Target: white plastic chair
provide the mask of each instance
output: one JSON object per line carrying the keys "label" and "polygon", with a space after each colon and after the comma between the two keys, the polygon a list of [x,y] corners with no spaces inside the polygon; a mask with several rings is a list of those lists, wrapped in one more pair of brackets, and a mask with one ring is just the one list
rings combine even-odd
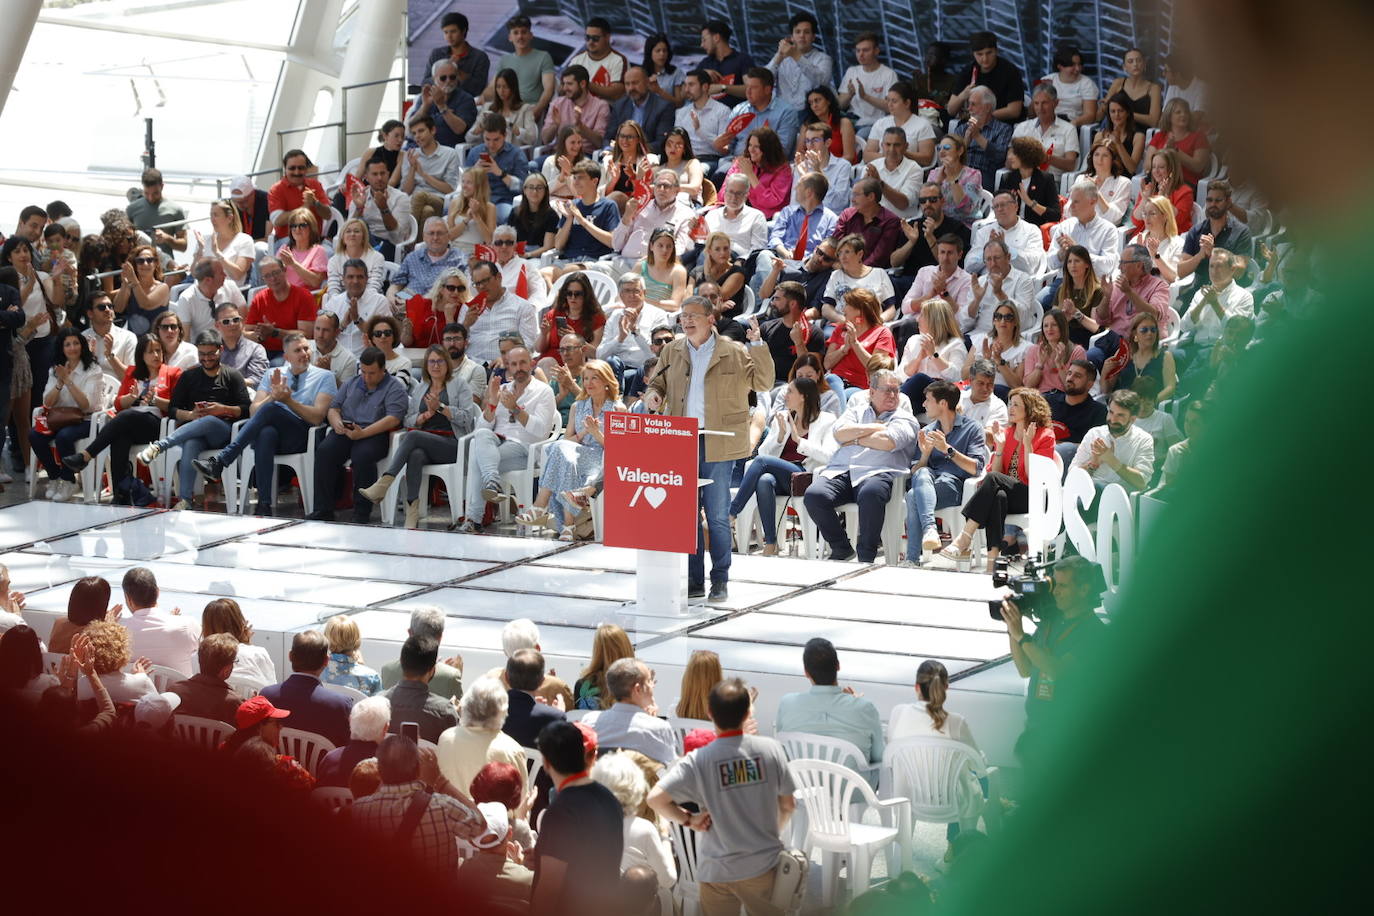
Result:
{"label": "white plastic chair", "polygon": [[[454,462],[446,464],[433,464],[421,466],[420,517],[425,518],[429,512],[429,478],[437,478],[444,482],[448,498],[452,523],[457,523],[464,515],[466,490],[465,484],[468,448],[472,433],[457,439],[457,454]],[[393,525],[403,489],[403,482],[408,472],[404,467],[382,501],[381,516],[384,524]]]}
{"label": "white plastic chair", "polygon": [[[980,755],[967,745],[952,738],[936,736],[913,736],[899,739],[886,746],[883,763],[883,784],[888,790],[910,800],[912,822],[947,824],[961,821],[959,786],[966,783],[964,773],[971,772],[976,778],[985,779],[998,772],[996,767],[988,767]],[[985,819],[1000,825],[1000,820],[994,820],[994,811],[1001,811],[997,793],[988,792],[993,804],[980,806]]]}
{"label": "white plastic chair", "polygon": [[312,774],[316,774],[320,762],[327,753],[335,749],[334,745],[321,735],[297,729],[284,727],[280,730],[279,751],[294,758]]}
{"label": "white plastic chair", "polygon": [[695,831],[682,824],[672,823],[670,837],[678,867],[678,880],[672,889],[672,895],[680,903],[683,916],[695,916],[701,912],[700,891],[697,875],[698,867],[697,837]]}
{"label": "white plastic chair", "polygon": [[[599,270],[588,270],[583,272],[586,276],[598,300],[604,308],[618,302],[618,292],[615,281],[607,274]],[[548,301],[552,304],[556,299],[556,294],[572,273],[565,273],[558,278],[548,292]]]}
{"label": "white plastic chair", "polygon": [[812,759],[823,760],[842,765],[861,774],[867,779],[871,776],[870,784],[876,781],[880,766],[869,762],[866,754],[853,743],[844,739],[803,732],[780,732],[774,736],[783,746],[789,760]]}
{"label": "white plastic chair", "polygon": [[261,687],[257,681],[243,678],[231,677],[227,682],[232,690],[245,700],[250,699],[260,693]]}
{"label": "white plastic chair", "polygon": [[715,726],[713,722],[707,720],[683,717],[669,716],[668,721],[674,733],[679,753],[683,753],[683,745],[686,734],[697,729],[706,729],[714,732]]}
{"label": "white plastic chair", "polygon": [[[314,496],[313,492],[316,446],[318,438],[327,427],[320,425],[307,430],[307,441],[305,451],[296,453],[280,453],[276,454],[272,480],[267,483],[267,492],[275,503],[278,468],[284,466],[291,468],[299,483],[304,511],[306,515],[314,510]],[[242,452],[232,477],[237,485],[237,494],[233,511],[245,515],[250,504],[249,495],[251,475],[255,460],[255,450],[250,446]],[[226,467],[224,480],[227,500],[231,475]],[[234,425],[233,435],[237,435],[244,421],[240,421]],[[264,484],[258,480],[257,484],[260,493]]]}
{"label": "white plastic chair", "polygon": [[[91,504],[98,502],[101,489],[101,483],[105,466],[108,460],[108,449],[97,455],[77,476],[81,484],[84,502]],[[76,441],[74,453],[78,453],[89,445],[109,417],[103,409],[94,412],[89,419],[90,427],[88,436]],[[37,498],[39,465],[36,452],[30,447],[28,459],[28,497],[32,500]],[[41,406],[34,409],[31,417],[30,428],[43,410]],[[106,377],[107,387],[110,380]]]}
{"label": "white plastic chair", "polygon": [[[778,535],[780,552],[785,545],[783,541],[788,507],[794,510],[799,521],[803,540],[803,557],[810,557],[816,554],[816,537],[817,531],[814,525],[809,524],[801,496],[789,499],[785,496],[778,496],[775,501],[775,530]],[[740,553],[746,553],[756,531],[761,531],[757,502],[757,494],[751,496],[735,520],[735,538]]]}
{"label": "white plastic chair", "polygon": [[157,692],[165,692],[168,685],[187,679],[186,675],[176,669],[166,666],[153,664],[147,675],[153,682]]}
{"label": "white plastic chair", "polygon": [[935,519],[942,523],[945,529],[952,537],[957,535],[962,528],[965,520],[962,514],[962,508],[966,505],[983,480],[985,473],[965,480],[960,505],[936,509],[934,513]]}
{"label": "white plastic chair", "polygon": [[[532,500],[542,467],[543,452],[546,447],[561,438],[562,430],[555,417],[554,429],[549,437],[529,446],[525,466],[501,473],[501,488],[514,495],[517,511],[526,507]],[[501,521],[510,521],[509,500],[502,500],[499,505]]]}
{"label": "white plastic chair", "polygon": [[325,688],[342,695],[356,702],[367,698],[367,694],[355,688],[345,685],[329,683],[321,683]]}
{"label": "white plastic chair", "polygon": [[[895,566],[900,558],[905,520],[905,495],[910,471],[901,471],[894,477],[882,524],[881,537],[886,565]],[[830,547],[819,534],[818,528],[804,508],[801,512],[804,542],[809,542],[811,546],[811,558],[822,560]],[[836,507],[843,518],[852,544],[856,541],[859,529],[858,504],[851,502]]]}
{"label": "white plastic chair", "polygon": [[543,766],[543,757],[541,752],[535,748],[527,747],[522,747],[526,762],[526,773],[527,785],[532,784],[537,775]]}
{"label": "white plastic chair", "polygon": [[173,722],[175,731],[179,739],[210,750],[215,750],[230,735],[235,731],[234,726],[219,720],[186,715],[174,715]]}
{"label": "white plastic chair", "polygon": [[992,207],[994,199],[994,193],[984,188],[979,187],[979,195],[982,202],[982,206],[978,215],[982,217],[988,216],[993,212]]}
{"label": "white plastic chair", "polygon": [[312,791],[310,797],[311,801],[322,806],[332,813],[351,806],[354,800],[351,790],[345,787],[330,787],[318,787]]}
{"label": "white plastic chair", "polygon": [[[840,764],[818,759],[790,760],[789,769],[798,788],[797,795],[809,818],[805,849],[819,848],[821,852],[822,880],[822,906],[834,906],[836,881],[842,860],[847,864],[850,899],[868,889],[874,853],[885,849],[889,850],[889,874],[896,875],[900,868],[911,861],[910,838],[910,803],[905,797],[879,799],[867,782],[858,773]],[[876,809],[882,821],[881,825],[863,824],[850,815],[855,804]],[[900,862],[892,862],[894,851]]]}
{"label": "white plastic chair", "polygon": [[[1025,513],[1008,514],[1003,524],[1025,529],[1028,541],[1028,551],[1030,555],[1043,554],[1059,526],[1058,522],[1062,515],[1062,507],[1057,500],[1064,471],[1062,459],[1056,450],[1051,461],[1043,455],[1030,454],[1028,470],[1029,494],[1029,511]],[[986,556],[986,534],[980,528],[974,544],[981,544],[981,549],[975,548],[975,555]]]}

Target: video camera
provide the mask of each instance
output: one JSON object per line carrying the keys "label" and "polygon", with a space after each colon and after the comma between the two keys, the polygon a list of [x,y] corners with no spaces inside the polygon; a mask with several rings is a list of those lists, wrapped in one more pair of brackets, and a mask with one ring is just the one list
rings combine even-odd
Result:
{"label": "video camera", "polygon": [[[1002,557],[997,557],[992,575],[993,585],[998,588],[1007,587],[1012,593],[1005,598],[1016,603],[1023,616],[1033,620],[1039,620],[1057,614],[1059,609],[1052,590],[1052,580],[1045,572],[1053,563],[1037,565],[1034,558],[1027,559],[1021,574],[1017,576],[1010,576],[1008,561]],[[1003,598],[988,601],[991,619],[999,621],[1003,620],[1002,609]]]}

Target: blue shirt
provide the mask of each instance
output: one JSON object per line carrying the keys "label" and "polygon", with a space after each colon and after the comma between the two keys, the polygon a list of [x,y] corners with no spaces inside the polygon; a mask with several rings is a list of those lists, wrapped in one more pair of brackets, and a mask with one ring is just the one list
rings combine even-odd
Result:
{"label": "blue shirt", "polygon": [[[323,392],[333,396],[337,391],[337,381],[332,371],[313,365],[307,365],[305,372],[293,376],[289,366],[280,367],[290,389],[293,400],[305,406],[314,406],[317,397]],[[257,387],[270,393],[272,375],[269,371]]]}
{"label": "blue shirt", "polygon": [[696,418],[701,428],[705,428],[706,414],[704,399],[707,372],[716,344],[717,335],[713,332],[700,347],[696,347],[688,339],[687,343],[690,371],[688,391],[685,398],[684,415]]}
{"label": "blue shirt", "polygon": [[[529,171],[529,163],[522,151],[507,141],[492,158],[504,173],[500,178],[489,171],[488,175],[492,204],[512,203],[516,193],[506,182],[507,176],[515,176],[522,184]],[[465,167],[472,168],[483,154],[489,151],[484,143],[471,148],[466,156]]]}
{"label": "blue shirt", "polygon": [[797,110],[784,104],[776,92],[766,109],[759,110],[746,100],[735,106],[731,111],[730,120],[742,114],[751,113],[757,115],[736,137],[731,155],[744,155],[746,151],[747,139],[750,132],[760,126],[769,126],[779,135],[784,151],[794,149],[798,131],[798,123]]}
{"label": "blue shirt", "polygon": [[[450,93],[445,105],[454,114],[466,123],[470,130],[477,118],[477,109],[474,96],[460,88],[455,87]],[[443,146],[454,147],[466,142],[465,136],[454,132],[449,126],[446,119],[435,109],[431,109],[435,128],[435,139]],[[413,110],[418,110],[420,104],[419,97],[417,94]]]}
{"label": "blue shirt", "polygon": [[[560,257],[566,260],[592,260],[614,252],[611,248],[594,238],[579,224],[575,223],[570,230],[566,244],[560,253]],[[613,231],[620,223],[620,211],[613,200],[602,198],[589,206],[579,199],[574,203],[588,221],[599,228],[608,231]],[[561,228],[566,219],[559,222]]]}
{"label": "blue shirt", "polygon": [[981,171],[984,189],[994,190],[996,172],[1005,167],[1007,151],[1011,143],[1013,131],[1011,125],[995,118],[988,124],[983,126],[982,133],[988,144],[985,149],[967,137],[968,122],[964,121],[959,122],[952,132],[966,141],[967,147],[967,166]]}
{"label": "blue shirt", "polygon": [[[979,468],[986,466],[988,458],[983,428],[981,424],[963,414],[957,414],[952,429],[946,436],[947,445],[958,452],[975,460]],[[933,451],[926,465],[933,475],[950,474],[962,481],[976,475],[968,473],[941,451]],[[934,421],[923,428],[928,434],[939,428],[939,421]]]}
{"label": "blue shirt", "polygon": [[405,258],[392,277],[392,283],[402,288],[409,288],[418,295],[427,296],[441,273],[448,268],[466,269],[467,263],[466,257],[460,251],[450,248],[436,261],[430,255],[423,243]]}
{"label": "blue shirt", "polygon": [[[386,374],[376,388],[368,389],[362,375],[353,377],[336,393],[330,406],[339,410],[343,420],[365,427],[387,416],[395,417],[399,421],[403,421],[409,404],[408,394],[404,384],[392,375]],[[322,370],[329,374],[332,381],[332,373]]]}
{"label": "blue shirt", "polygon": [[880,763],[883,757],[884,747],[883,727],[878,711],[872,702],[861,697],[845,693],[836,685],[812,685],[809,691],[787,694],[780,699],[776,719],[775,735],[785,732],[800,732],[845,740],[854,744],[868,759],[862,763]]}
{"label": "blue shirt", "polygon": [[803,257],[810,254],[816,245],[831,235],[838,220],[837,214],[822,205],[807,214],[799,204],[789,204],[775,217],[768,238],[768,248],[773,249],[780,243],[790,251],[794,250],[800,235],[803,222],[809,214],[810,221],[807,225],[807,238]]}
{"label": "blue shirt", "polygon": [[918,425],[913,415],[899,407],[890,412],[878,416],[869,403],[851,399],[850,403],[832,429],[834,435],[851,425],[864,425],[877,422],[886,425],[888,434],[896,444],[892,450],[882,450],[853,443],[842,446],[834,454],[829,465],[821,471],[822,476],[832,478],[848,472],[852,483],[856,486],[872,474],[908,470],[917,441]]}

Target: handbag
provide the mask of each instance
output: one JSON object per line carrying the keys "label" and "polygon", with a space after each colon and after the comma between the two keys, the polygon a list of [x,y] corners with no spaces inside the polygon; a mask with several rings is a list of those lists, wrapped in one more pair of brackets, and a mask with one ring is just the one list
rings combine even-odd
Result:
{"label": "handbag", "polygon": [[79,408],[72,406],[58,406],[44,409],[48,428],[55,432],[62,429],[85,421],[87,417]]}
{"label": "handbag", "polygon": [[791,850],[784,848],[780,853],[775,872],[775,878],[770,900],[771,904],[785,914],[800,912],[807,883],[806,879],[811,864],[808,855],[798,850]]}

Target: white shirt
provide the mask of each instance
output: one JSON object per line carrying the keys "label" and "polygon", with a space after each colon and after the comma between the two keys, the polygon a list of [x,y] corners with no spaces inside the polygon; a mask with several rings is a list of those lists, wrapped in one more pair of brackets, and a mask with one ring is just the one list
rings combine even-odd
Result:
{"label": "white shirt", "polygon": [[[860,65],[856,64],[849,67],[843,75],[837,88],[838,92],[849,92],[851,82],[862,85],[868,95],[880,99],[885,99],[887,92],[898,80],[897,74],[888,66],[880,63],[873,71],[867,71]],[[874,123],[888,113],[885,107],[875,105],[863,99],[859,94],[856,88],[850,101],[850,110],[858,116],[858,126],[866,126]]]}
{"label": "white shirt", "polygon": [[742,257],[767,246],[768,227],[766,218],[761,211],[746,204],[735,218],[728,217],[724,206],[708,210],[704,219],[708,232],[724,231],[731,239],[733,252]]}
{"label": "white shirt", "polygon": [[184,371],[198,365],[198,352],[195,346],[189,342],[184,340],[179,342],[178,347],[171,357],[166,360],[167,364]]}
{"label": "white shirt", "polygon": [[[116,360],[126,366],[132,364],[137,343],[137,336],[126,329],[113,324],[109,330],[113,345],[112,350]],[[124,372],[114,370],[111,366],[103,338],[89,327],[81,332],[88,342],[89,347],[101,371],[117,383],[123,383]]]}
{"label": "white shirt", "polygon": [[[50,281],[49,274],[35,270],[36,280],[29,295],[22,303],[22,309],[27,320],[38,316],[46,310],[46,305],[43,293]],[[41,339],[49,336],[55,331],[48,323],[44,323],[33,332],[32,339]],[[59,322],[63,315],[63,310],[57,309]]]}
{"label": "white shirt", "polygon": [[[962,368],[967,355],[967,350],[961,337],[952,337],[943,344],[937,347],[933,356],[922,360],[911,374],[906,371],[909,364],[918,359],[921,347],[921,335],[913,334],[907,341],[896,370],[905,378],[918,373],[923,373],[934,378],[941,378],[953,382],[959,381],[962,376]],[[941,370],[933,361],[937,357],[948,364]],[[917,405],[918,409],[923,409],[923,405]]]}
{"label": "white shirt", "polygon": [[[559,419],[555,396],[550,385],[536,378],[531,378],[524,391],[517,399],[517,406],[526,412],[528,422],[523,425],[512,417],[512,412],[498,401],[492,420],[488,420],[479,414],[478,423],[505,438],[528,445],[548,438]],[[509,381],[500,386],[502,392],[514,391],[514,383]]]}
{"label": "white shirt", "polygon": [[[1015,346],[1003,351],[1001,358],[1013,368],[1021,367],[1030,348],[1031,344],[1022,337]],[[970,352],[977,358],[982,356],[982,345],[989,335],[974,332],[971,336],[972,348]],[[1001,367],[998,367],[998,375],[995,383],[1011,386],[1011,381],[1001,374]]]}
{"label": "white shirt", "polygon": [[[387,230],[384,219],[370,188],[355,196],[353,205],[350,209],[349,217],[360,217],[366,222],[371,238],[388,240],[398,245],[410,240],[413,230],[410,225],[411,207],[411,198],[396,187],[387,186],[387,206],[397,225],[395,230]],[[361,199],[362,207],[358,206]]]}
{"label": "white shirt", "polygon": [[[79,388],[85,395],[92,412],[106,406],[103,402],[103,374],[98,365],[93,364],[89,367],[79,366],[69,378],[69,382],[59,394],[54,406],[71,407],[78,406],[72,394],[72,388]],[[59,381],[56,374],[50,372],[43,394],[44,397],[58,385]]]}
{"label": "white shirt", "polygon": [[240,681],[251,684],[260,690],[264,687],[278,682],[274,664],[269,651],[265,647],[248,644],[240,644],[229,680],[236,683]]}
{"label": "white shirt", "polygon": [[604,333],[596,354],[599,359],[606,360],[617,357],[627,366],[640,369],[653,354],[651,348],[651,336],[654,328],[669,323],[667,314],[663,309],[648,303],[643,303],[635,329],[621,341],[620,336],[621,317],[624,312],[624,306],[615,308],[608,313]]}
{"label": "white shirt", "polygon": [[684,415],[696,418],[701,428],[705,428],[706,422],[705,392],[706,378],[710,363],[716,344],[717,334],[713,333],[699,346],[693,344],[690,339],[686,341],[690,373],[688,391],[685,397]]}
{"label": "white shirt", "polygon": [[[1141,473],[1147,482],[1153,473],[1154,459],[1154,441],[1150,434],[1132,424],[1121,437],[1113,437],[1105,425],[1092,428],[1084,436],[1073,458],[1072,466],[1081,467],[1093,461],[1092,443],[1103,438],[1111,444],[1111,449],[1122,464]],[[1093,481],[1102,484],[1118,483],[1127,489],[1133,489],[1118,473],[1104,462],[1099,462],[1098,466],[1090,471]]]}
{"label": "white shirt", "polygon": [[1106,206],[1097,208],[1099,215],[1115,225],[1119,225],[1130,208],[1132,190],[1130,177],[1122,176],[1111,176],[1105,180],[1099,189],[1099,194]]}
{"label": "white shirt", "polygon": [[[1020,325],[1023,330],[1034,327],[1040,310],[1035,297],[1035,284],[1029,275],[1013,267],[1002,283],[1002,291],[1006,298],[1015,304],[1020,318]],[[993,315],[999,300],[994,294],[992,280],[985,275],[980,281],[982,288],[982,297],[975,293],[971,298],[971,302],[976,303],[976,313],[971,317],[967,306],[959,309],[956,318],[963,333],[973,335],[987,335],[993,332]]]}
{"label": "white shirt", "polygon": [[1002,232],[1002,240],[1010,250],[1013,267],[1033,276],[1043,273],[1046,256],[1041,228],[1018,217],[1016,223],[1009,229],[1003,229],[994,217],[988,217],[977,221],[973,224],[970,247],[963,266],[971,274],[982,274],[984,267],[984,249],[994,230]]}
{"label": "white shirt", "polygon": [[1195,76],[1192,81],[1186,89],[1182,89],[1176,85],[1171,85],[1165,90],[1162,100],[1162,109],[1175,97],[1181,97],[1188,103],[1194,115],[1201,111],[1205,112],[1207,108],[1207,89],[1205,83]]}
{"label": "white shirt", "polygon": [[352,324],[344,320],[349,311],[349,295],[344,291],[326,298],[324,309],[332,312],[340,318],[340,330],[336,346],[342,346],[351,351],[355,356],[360,355],[364,346],[363,327],[372,316],[379,314],[391,314],[391,306],[384,296],[369,286],[359,298],[357,312],[359,324]]}
{"label": "white shirt", "polygon": [[1119,236],[1115,226],[1100,216],[1095,216],[1091,222],[1085,225],[1076,218],[1071,216],[1053,226],[1049,249],[1049,266],[1056,270],[1062,268],[1064,249],[1060,248],[1058,238],[1066,234],[1073,244],[1083,245],[1088,251],[1094,270],[1101,279],[1109,278],[1117,267],[1119,259]]}
{"label": "white shirt", "polygon": [[[250,259],[250,264],[256,259],[257,255],[255,243],[251,236],[241,231],[233,237],[227,246],[219,250],[218,255],[226,260],[231,260],[244,257]],[[189,238],[190,247],[194,249],[191,258],[187,263],[193,263],[201,257],[212,253],[195,243],[195,233],[190,233]],[[211,233],[206,233],[203,237],[208,246],[212,248],[214,244]],[[233,281],[226,281],[226,285],[230,285]]]}
{"label": "white shirt", "polygon": [[906,196],[909,201],[907,207],[900,209],[884,196],[881,201],[885,207],[903,219],[913,219],[923,215],[918,200],[918,190],[923,178],[923,169],[914,161],[904,157],[895,169],[889,170],[886,165],[886,157],[873,160],[872,164],[878,173],[880,180],[897,192]]}
{"label": "white shirt", "polygon": [[181,615],[164,612],[156,607],[138,609],[118,621],[129,630],[132,639],[131,658],[146,657],[155,664],[175,669],[187,677],[192,676],[199,642],[199,629],[194,622]]}
{"label": "white shirt", "polygon": [[503,288],[515,292],[523,267],[527,286],[527,294],[524,298],[538,307],[545,304],[548,296],[547,285],[539,271],[537,263],[531,260],[518,257],[513,257],[504,264],[497,264],[501,272]]}
{"label": "white shirt", "polygon": [[[531,350],[538,339],[538,318],[536,310],[532,303],[515,295],[510,289],[505,289],[501,298],[487,306],[469,327],[469,340],[466,352],[467,358],[491,365],[500,355],[498,339],[502,331],[518,330],[526,344]],[[460,323],[464,323],[471,306],[464,305],[457,316]]]}
{"label": "white shirt", "polygon": [[1074,83],[1065,82],[1057,71],[1044,77],[1042,81],[1051,82],[1058,94],[1058,101],[1056,109],[1056,119],[1076,120],[1082,115],[1085,101],[1091,100],[1096,101],[1099,97],[1099,90],[1091,79],[1082,74]]}
{"label": "white shirt", "polygon": [[810,51],[803,53],[799,59],[788,56],[775,63],[770,61],[767,68],[776,75],[776,96],[786,104],[799,109],[805,106],[807,93],[813,88],[824,85],[833,87],[833,63],[827,54],[814,47]]}
{"label": "white shirt", "polygon": [[628,815],[624,819],[621,872],[633,866],[646,866],[652,869],[657,876],[660,888],[671,888],[677,878],[676,864],[668,841],[650,821],[634,815]]}
{"label": "white shirt", "polygon": [[676,195],[667,209],[660,206],[656,199],[652,199],[637,211],[633,220],[621,222],[612,233],[611,247],[628,259],[637,260],[646,256],[650,236],[657,228],[667,228],[673,232],[675,252],[679,258],[694,247],[691,232],[696,210]]}
{"label": "white shirt", "polygon": [[976,403],[972,401],[972,394],[970,389],[962,389],[959,412],[980,423],[985,431],[989,429],[992,422],[997,421],[1004,430],[1008,425],[1008,412],[1006,404],[994,394],[984,401]]}
{"label": "white shirt", "polygon": [[[1013,127],[1012,137],[1030,137],[1039,141],[1048,155],[1062,156],[1071,153],[1080,153],[1079,131],[1068,122],[1056,117],[1048,128],[1043,127],[1038,117],[1018,123]],[[1065,171],[1051,166],[1048,171],[1057,178]],[[1059,102],[1059,110],[1062,114],[1065,101],[1061,94]],[[1077,102],[1079,112],[1072,115],[1075,119],[1081,113],[1082,99]],[[1092,84],[1085,78],[1080,80],[1079,84]],[[1081,160],[1075,165],[1081,165]]]}
{"label": "white shirt", "polygon": [[242,311],[247,303],[243,295],[235,284],[226,280],[216,292],[213,301],[206,298],[201,292],[197,283],[193,283],[181,293],[173,308],[187,330],[187,339],[193,341],[203,330],[214,329],[214,310],[221,304],[232,303]]}
{"label": "white shirt", "polygon": [[[683,128],[689,134],[693,152],[698,158],[704,155],[713,157],[718,155],[712,145],[713,141],[724,132],[730,118],[730,108],[714,99],[708,98],[706,104],[700,108],[689,102],[676,110],[674,117],[675,126]],[[693,124],[692,113],[697,115],[697,125]]]}
{"label": "white shirt", "polygon": [[[1223,319],[1218,317],[1215,309],[1209,303],[1202,307],[1201,316],[1194,320],[1193,313],[1202,300],[1200,292],[1194,299],[1192,305],[1184,316],[1181,325],[1183,334],[1192,334],[1194,343],[1205,344],[1214,343],[1221,338],[1224,324]],[[1239,314],[1254,316],[1253,294],[1233,281],[1224,289],[1219,290],[1217,298],[1226,318]]]}
{"label": "white shirt", "polygon": [[[916,152],[917,144],[922,140],[936,140],[935,132],[929,121],[913,113],[900,127],[905,131],[907,138],[909,151]],[[872,126],[868,135],[869,139],[876,139],[881,147],[881,139],[886,129],[896,126],[894,118],[890,114],[879,118]]]}
{"label": "white shirt", "polygon": [[317,366],[321,365],[320,360],[322,355],[329,357],[329,369],[335,376],[337,385],[341,388],[344,383],[358,374],[358,357],[337,340],[333,349],[327,354],[320,354],[317,341],[311,340],[310,345],[310,363]]}

